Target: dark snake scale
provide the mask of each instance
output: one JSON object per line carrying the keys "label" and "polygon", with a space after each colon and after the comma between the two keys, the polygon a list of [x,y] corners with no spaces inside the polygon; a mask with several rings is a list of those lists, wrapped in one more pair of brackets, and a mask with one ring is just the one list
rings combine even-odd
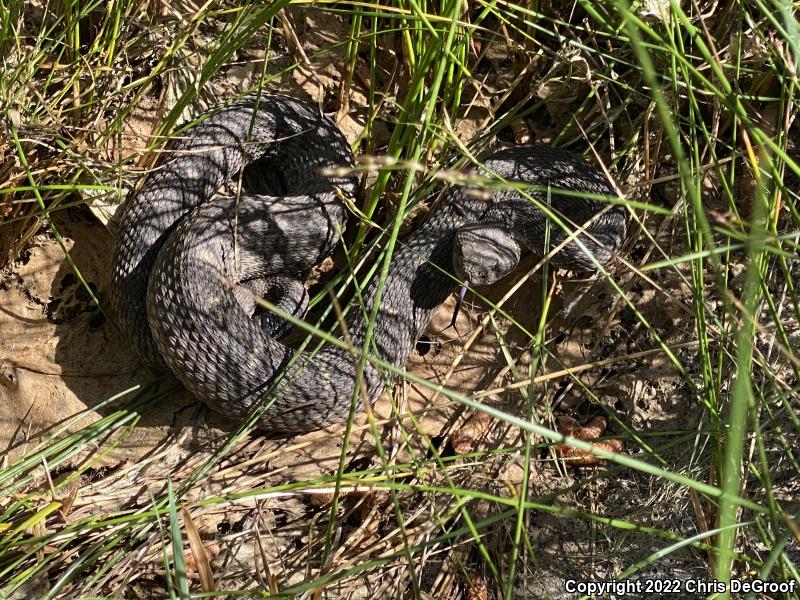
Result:
{"label": "dark snake scale", "polygon": [[[117,245],[113,259],[112,312],[122,332],[145,362],[156,368],[166,366],[191,392],[219,413],[242,420],[265,395],[273,402],[258,423],[265,429],[287,434],[308,431],[345,419],[349,413],[356,379],[353,354],[330,343],[315,353],[301,354],[278,341],[274,326],[254,316],[254,295],[268,296],[270,289],[284,290],[303,273],[330,254],[344,230],[347,212],[340,195],[355,197],[357,184],[355,175],[330,175],[331,168],[352,166],[353,158],[348,143],[334,124],[308,104],[282,95],[249,96],[216,110],[169,143],[163,159],[122,207]],[[493,282],[515,268],[522,247],[542,255],[549,219],[530,198],[514,190],[500,189],[487,199],[452,186],[419,229],[399,243],[392,258],[374,328],[370,354],[402,368],[436,308],[466,279],[474,286]],[[573,154],[544,147],[517,147],[497,152],[482,161],[484,174],[541,186],[527,194],[546,204],[570,229],[586,228],[551,258],[553,266],[586,272],[610,260],[625,236],[624,208],[579,194],[615,196],[602,173]],[[362,348],[378,285],[375,277],[362,292],[364,310],[353,306],[345,320],[351,344]],[[368,397],[374,399],[381,393],[387,380],[368,362],[363,373]],[[568,234],[551,220],[549,238],[551,248],[563,242]],[[222,186],[242,182],[242,194],[218,195]],[[572,191],[569,195],[541,191],[546,187]]]}

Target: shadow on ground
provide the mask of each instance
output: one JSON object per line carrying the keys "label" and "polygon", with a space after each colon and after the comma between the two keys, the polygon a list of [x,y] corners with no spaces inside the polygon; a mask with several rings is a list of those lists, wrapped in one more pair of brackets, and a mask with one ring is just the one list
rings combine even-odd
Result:
{"label": "shadow on ground", "polygon": [[[104,459],[110,464],[144,457],[177,436],[184,448],[212,450],[238,425],[212,412],[170,378],[160,378],[143,368],[102,309],[108,306],[113,236],[83,207],[55,213],[55,225],[61,235],[75,268],[65,259],[63,250],[51,234],[41,234],[17,266],[5,273],[0,292],[0,328],[5,332],[0,343],[0,448],[13,457],[34,441],[69,424],[68,430],[76,431],[97,420],[128,409],[139,421]],[[448,328],[453,309],[452,297],[436,314],[427,334],[410,360],[407,368],[422,377],[465,393],[491,386],[503,366],[498,362],[499,336],[489,328],[474,342],[451,375],[445,375],[479,320],[484,304],[469,296],[454,328]],[[438,435],[455,415],[450,402],[419,385],[401,386],[402,410],[425,411],[421,426],[429,435]],[[505,307],[529,331],[535,327],[541,290],[539,283],[528,283]],[[513,327],[502,335],[513,357],[524,352],[526,337]],[[293,439],[329,439],[332,453],[338,456],[341,433],[317,432]],[[384,397],[374,408],[376,415],[383,418],[381,427],[391,427],[392,405]],[[354,441],[355,454],[374,450],[368,426]],[[514,282],[508,279],[484,293],[496,302]],[[76,268],[100,302],[99,309],[76,275]],[[159,396],[153,389],[174,390]],[[363,414],[356,417],[359,424],[366,422]],[[319,460],[319,451],[310,460]],[[138,403],[143,397],[151,400]]]}

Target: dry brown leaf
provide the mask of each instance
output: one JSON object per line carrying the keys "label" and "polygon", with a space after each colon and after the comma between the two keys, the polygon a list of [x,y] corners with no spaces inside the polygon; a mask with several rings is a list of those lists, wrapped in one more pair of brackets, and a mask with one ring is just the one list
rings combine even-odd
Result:
{"label": "dry brown leaf", "polygon": [[471,574],[469,579],[468,586],[466,593],[466,600],[488,600],[489,596],[488,588],[482,577],[475,574]]}
{"label": "dry brown leaf", "polygon": [[598,416],[594,418],[585,425],[581,425],[574,419],[568,416],[559,416],[557,419],[557,431],[563,434],[579,440],[590,440],[598,438],[604,433],[608,423],[604,417]]}
{"label": "dry brown leaf", "polygon": [[[585,425],[581,425],[573,418],[566,416],[558,416],[557,421],[557,430],[564,435],[583,441],[592,441],[593,447],[612,452],[619,453],[623,450],[623,441],[614,439],[594,441],[605,432],[607,425],[606,419],[601,416],[595,417]],[[554,448],[557,456],[572,465],[586,466],[598,464],[604,460],[588,451],[574,448],[565,444],[557,444]]]}
{"label": "dry brown leaf", "polygon": [[[186,564],[187,572],[197,572],[200,580],[201,588],[204,592],[210,592],[215,591],[215,585],[208,554],[197,528],[188,510],[184,506],[181,511],[183,517],[184,525],[189,543],[191,553],[186,559]],[[212,544],[208,550],[213,553],[213,548],[216,547],[216,552],[213,556],[219,553],[219,546]]]}
{"label": "dry brown leaf", "polygon": [[[333,501],[335,495],[333,491],[315,491],[310,494],[308,501],[313,507],[322,507],[330,505]],[[344,499],[360,493],[352,490],[340,490],[338,497],[340,505]]]}
{"label": "dry brown leaf", "polygon": [[310,494],[308,500],[311,505],[318,508],[323,507],[329,505],[333,501],[334,497],[334,492],[320,492]]}
{"label": "dry brown leaf", "polygon": [[[565,444],[560,444],[555,446],[555,451],[558,457],[571,465],[586,466],[598,464],[604,460],[590,452],[571,447]],[[621,440],[613,439],[593,442],[592,447],[611,452],[620,453],[623,448],[623,443]]]}
{"label": "dry brown leaf", "polygon": [[372,490],[364,494],[363,501],[360,506],[359,515],[362,522],[366,519],[375,507],[379,507],[389,503],[390,497],[388,490]]}
{"label": "dry brown leaf", "polygon": [[481,412],[476,412],[452,435],[451,442],[455,453],[461,455],[467,454],[476,450],[481,439],[485,434],[491,424],[491,419],[488,414]]}

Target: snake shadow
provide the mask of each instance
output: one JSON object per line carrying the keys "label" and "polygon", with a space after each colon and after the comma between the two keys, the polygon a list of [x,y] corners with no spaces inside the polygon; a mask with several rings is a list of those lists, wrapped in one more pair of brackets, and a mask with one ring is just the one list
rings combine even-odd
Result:
{"label": "snake shadow", "polygon": [[[169,376],[151,373],[143,367],[128,343],[108,316],[111,264],[114,242],[113,236],[84,206],[59,212],[55,224],[65,241],[74,267],[66,258],[44,276],[51,278],[50,297],[41,299],[45,318],[55,326],[55,345],[50,358],[60,369],[59,381],[52,404],[59,408],[46,418],[51,430],[71,420],[87,409],[94,414],[91,420],[108,416],[120,410],[135,412],[138,416],[135,431],[121,443],[135,456],[148,453],[173,432],[189,427],[188,445],[197,444],[204,446],[216,443],[206,430],[210,428],[231,431],[237,425],[210,411]],[[90,421],[84,418],[78,426],[84,426]],[[81,283],[78,272],[86,284]]]}

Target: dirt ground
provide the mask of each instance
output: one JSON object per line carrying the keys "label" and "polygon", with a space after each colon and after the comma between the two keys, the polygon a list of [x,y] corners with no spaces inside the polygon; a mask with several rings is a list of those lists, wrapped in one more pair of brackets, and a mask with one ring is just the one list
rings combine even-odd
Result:
{"label": "dirt ground", "polygon": [[[51,433],[77,430],[121,410],[152,377],[139,364],[114,327],[88,297],[52,235],[43,232],[22,259],[5,274],[0,295],[0,323],[3,384],[0,388],[0,441],[9,461]],[[178,480],[218,448],[235,425],[206,409],[186,392],[178,391],[141,411],[141,418],[98,459],[91,450],[59,468],[60,473],[91,459],[96,481],[85,481],[73,506],[73,518],[150,502],[141,490],[162,485],[166,472]],[[640,432],[692,430],[701,412],[690,408],[691,397],[669,364],[658,353],[638,361],[624,361],[584,373],[581,381],[620,422]],[[193,500],[253,487],[268,487],[334,474],[341,455],[342,426],[286,440],[266,440],[253,435],[245,437],[222,464],[188,495]],[[409,372],[466,394],[501,387],[511,379],[498,351],[498,332],[487,328],[464,353],[464,342],[486,313],[486,306],[474,299],[458,317],[457,332],[447,329],[454,306],[454,298],[441,307],[429,329],[427,344],[421,343],[407,366]],[[559,291],[558,304],[569,298],[575,305],[554,312],[568,334],[558,346],[550,372],[655,348],[649,337],[623,327],[624,310],[605,323],[615,301],[605,282],[565,282]],[[201,532],[210,537],[220,553],[238,565],[244,579],[256,549],[228,532],[252,530],[254,520],[271,530],[275,560],[307,534],[301,524],[311,526],[314,493],[293,493],[259,500],[226,503],[195,514]],[[392,448],[395,461],[428,455],[427,443],[459,432],[465,417],[462,407],[422,387],[407,382],[393,390],[400,407],[394,414],[386,396],[373,408],[384,444]],[[597,555],[594,524],[539,515],[529,526],[538,545],[538,565],[552,574],[540,584],[552,594],[569,571],[593,577],[613,572],[627,557],[610,555],[598,564],[587,564],[586,557]],[[61,212],[55,224],[75,265],[105,306],[113,239],[87,210],[75,209]],[[575,506],[598,505],[622,515],[641,514],[642,477],[626,473],[616,480],[604,479],[580,492],[592,498],[574,497]],[[521,470],[517,460],[497,460],[496,464],[468,467],[461,484],[507,494],[520,485]],[[669,314],[652,294],[640,293],[637,306],[659,327],[667,342],[675,346],[692,339],[691,328],[680,309]],[[506,306],[515,320],[531,331],[537,322],[542,280],[530,279]],[[363,414],[358,416],[347,460],[348,469],[378,467],[373,435]],[[542,456],[534,464],[531,484],[536,496],[546,496],[586,474],[580,469],[557,472]],[[583,421],[598,413],[583,391],[563,377],[552,380],[560,398],[558,413],[570,414]],[[494,448],[520,443],[519,431],[499,423],[481,430],[475,447]],[[521,372],[529,360],[523,333],[501,326],[502,341]],[[514,414],[521,414],[521,396],[512,390],[484,399]],[[305,564],[300,556],[284,565],[285,582],[303,581]],[[417,415],[417,423],[404,423],[412,438],[401,440],[396,413]],[[514,282],[505,282],[484,293],[497,302]],[[350,589],[345,597],[374,597],[366,585],[363,596]],[[672,498],[670,519],[680,515]],[[653,544],[652,538],[642,534],[640,543]],[[121,395],[120,401],[105,405],[105,401]],[[681,352],[692,352],[690,343]]]}

